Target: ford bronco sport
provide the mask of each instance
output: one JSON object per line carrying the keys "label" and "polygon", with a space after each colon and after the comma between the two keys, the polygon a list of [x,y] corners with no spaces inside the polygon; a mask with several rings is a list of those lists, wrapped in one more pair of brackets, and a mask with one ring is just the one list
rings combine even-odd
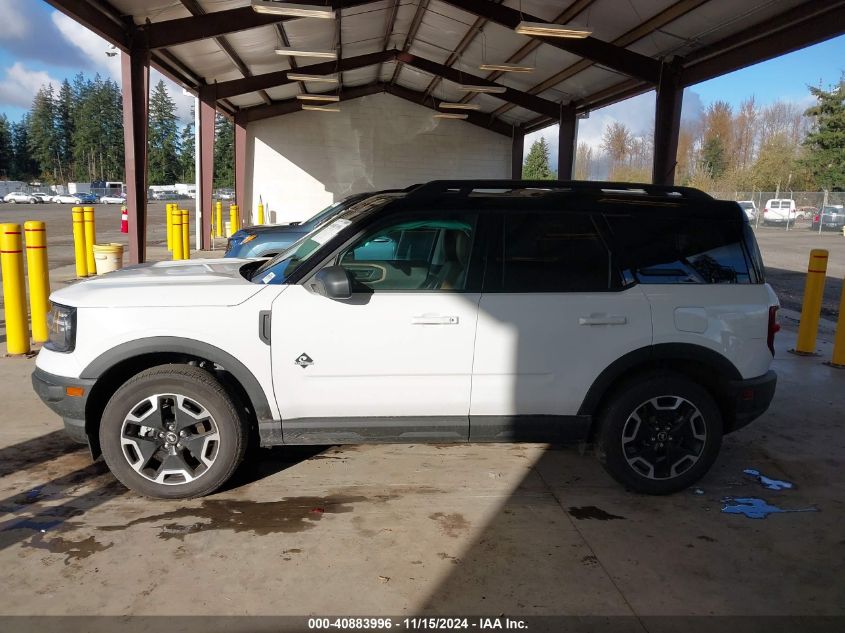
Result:
{"label": "ford bronco sport", "polygon": [[32,384],[45,402],[63,418],[67,431],[104,459],[118,480],[141,494],[165,498],[195,497],[213,492],[234,473],[252,436],[262,445],[391,442],[589,442],[612,477],[633,491],[660,495],[684,489],[704,475],[716,459],[723,437],[764,413],[774,394],[776,377],[771,368],[778,299],[765,281],[760,253],[744,212],[735,202],[719,201],[696,189],[615,183],[501,181],[434,181],[408,192],[371,196],[326,221],[270,260],[217,259],[164,262],[127,268],[52,293],[51,339],[38,356]]}

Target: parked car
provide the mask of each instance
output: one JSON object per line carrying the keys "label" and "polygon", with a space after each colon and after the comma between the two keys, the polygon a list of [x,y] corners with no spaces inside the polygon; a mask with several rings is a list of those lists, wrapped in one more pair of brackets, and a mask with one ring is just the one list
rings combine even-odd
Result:
{"label": "parked car", "polygon": [[751,221],[755,220],[757,214],[757,210],[756,205],[753,201],[738,201],[739,206],[743,209],[746,214],[747,218]]}
{"label": "parked car", "polygon": [[287,224],[251,226],[240,230],[235,233],[228,239],[225,257],[241,258],[262,257],[274,256],[322,223],[353,205],[368,197],[375,195],[380,192],[370,192],[352,195],[340,201],[331,204],[304,222],[295,222]]}
{"label": "parked car", "polygon": [[53,197],[53,202],[59,204],[77,204],[75,205],[83,204],[83,200],[80,194],[60,194]]}
{"label": "parked car", "polygon": [[235,194],[234,190],[228,189],[221,189],[216,193],[216,197],[221,200],[235,200]]}
{"label": "parked car", "polygon": [[24,203],[35,204],[42,201],[38,195],[36,194],[17,191],[18,192],[11,192],[5,195],[3,199],[4,202],[15,204],[16,203]]}
{"label": "parked car", "polygon": [[841,205],[824,206],[820,214],[816,213],[809,229],[818,231],[821,223],[821,230],[830,230],[841,231],[845,225],[845,207]]}
{"label": "parked car", "polygon": [[45,203],[52,202],[53,194],[37,191],[39,192],[31,192],[30,195],[36,197],[38,203]]}
{"label": "parked car", "polygon": [[105,204],[126,204],[126,194],[113,195],[115,194],[108,194],[100,197],[100,203]]}
{"label": "parked car", "polygon": [[[165,498],[195,497],[213,492],[233,474],[253,434],[263,446],[384,442],[539,442],[592,441],[605,470],[630,490],[652,494],[674,493],[696,482],[714,464],[724,435],[744,426],[767,410],[777,385],[772,370],[778,299],[764,279],[763,261],[746,217],[734,202],[716,200],[695,189],[638,184],[537,181],[434,181],[408,192],[370,196],[321,224],[271,260],[234,259],[171,261],[132,267],[63,287],[51,295],[50,338],[37,357],[32,384],[45,403],[63,417],[69,435],[88,444],[123,484],[144,495]],[[390,244],[378,257],[367,250],[373,243]]]}
{"label": "parked car", "polygon": [[796,218],[796,206],[794,200],[788,199],[768,199],[762,211],[763,215],[763,224],[784,224],[787,222],[793,222]]}
{"label": "parked car", "polygon": [[75,194],[79,197],[83,204],[89,204],[87,205],[95,204],[99,203],[100,199],[96,194],[88,192],[82,193]]}
{"label": "parked car", "polygon": [[801,206],[796,209],[796,219],[807,220],[807,219],[811,220],[818,212],[818,208],[813,206]]}

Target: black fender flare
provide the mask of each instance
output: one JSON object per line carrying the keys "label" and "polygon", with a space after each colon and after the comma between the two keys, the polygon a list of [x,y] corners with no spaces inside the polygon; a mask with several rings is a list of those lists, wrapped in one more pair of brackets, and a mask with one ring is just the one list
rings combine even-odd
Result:
{"label": "black fender flare", "polygon": [[612,384],[628,372],[638,366],[662,360],[693,361],[710,368],[719,379],[727,382],[743,379],[737,367],[728,358],[713,350],[699,345],[687,343],[664,343],[641,348],[628,353],[613,362],[599,374],[589,389],[578,411],[578,415],[595,415],[603,397]]}
{"label": "black fender flare", "polygon": [[110,349],[88,364],[79,377],[89,379],[97,379],[113,367],[124,361],[137,357],[150,354],[165,354],[172,353],[198,357],[212,362],[224,368],[239,382],[250,399],[254,411],[258,420],[272,420],[273,416],[266,396],[259,382],[251,371],[242,363],[229,353],[208,343],[179,337],[150,337],[127,342]]}

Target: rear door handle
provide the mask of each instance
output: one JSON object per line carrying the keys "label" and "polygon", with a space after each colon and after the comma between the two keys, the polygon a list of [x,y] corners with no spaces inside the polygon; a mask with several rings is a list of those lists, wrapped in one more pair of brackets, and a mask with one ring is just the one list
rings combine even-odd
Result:
{"label": "rear door handle", "polygon": [[454,325],[459,323],[459,316],[443,316],[421,315],[412,317],[411,323],[415,325]]}
{"label": "rear door handle", "polygon": [[579,325],[586,325],[590,326],[597,325],[623,325],[627,323],[627,316],[607,315],[602,315],[598,316],[579,317]]}

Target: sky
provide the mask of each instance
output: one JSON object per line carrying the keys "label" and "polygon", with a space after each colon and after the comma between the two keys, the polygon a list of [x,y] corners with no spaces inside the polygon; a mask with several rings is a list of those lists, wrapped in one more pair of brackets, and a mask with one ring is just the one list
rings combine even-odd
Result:
{"label": "sky", "polygon": [[[120,83],[120,55],[109,56],[110,45],[101,38],[54,9],[42,0],[0,0],[0,90],[0,111],[13,121],[19,120],[28,109],[37,90],[46,83],[51,83],[57,88],[64,78],[71,80],[79,71],[92,78],[97,73]],[[194,98],[184,95],[181,87],[165,79],[170,94],[176,103],[179,117],[188,123]],[[151,84],[155,83],[164,76],[151,69]]]}
{"label": "sky", "polygon": [[[29,107],[37,90],[48,81],[57,87],[64,78],[72,79],[79,71],[91,76],[97,73],[120,82],[120,55],[107,56],[110,47],[104,40],[54,9],[42,0],[0,0],[0,113],[5,113],[10,120],[17,121]],[[837,83],[845,67],[845,35],[822,43],[688,88],[685,92],[682,116],[693,119],[714,100],[721,99],[736,105],[753,94],[762,106],[780,99],[809,106],[812,102],[807,89],[807,84],[827,86]],[[654,93],[650,92],[593,112],[579,123],[579,140],[598,148],[605,126],[615,121],[623,122],[636,134],[648,133],[653,127]],[[164,79],[182,122],[189,123],[193,97],[184,95],[181,87]],[[556,168],[557,130],[556,126],[526,137],[525,153],[540,134],[552,145],[553,168]],[[155,84],[162,76],[153,69],[150,80]]]}

